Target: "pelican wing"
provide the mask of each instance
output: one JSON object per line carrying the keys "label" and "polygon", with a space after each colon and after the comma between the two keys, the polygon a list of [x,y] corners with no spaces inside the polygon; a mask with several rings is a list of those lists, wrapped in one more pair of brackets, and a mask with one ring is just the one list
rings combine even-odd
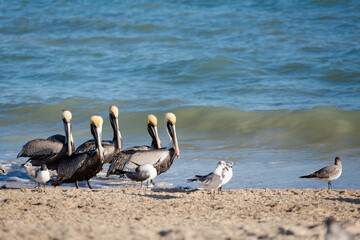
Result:
{"label": "pelican wing", "polygon": [[54,135],[53,135],[47,138],[47,140],[56,141],[63,143],[65,143],[66,140],[64,135],[58,134]]}
{"label": "pelican wing", "polygon": [[134,152],[135,151],[129,151],[125,150],[118,153],[113,157],[108,170],[107,175],[108,176],[112,174],[119,174],[122,169],[127,161]]}
{"label": "pelican wing", "polygon": [[[95,151],[95,143],[93,139],[91,140],[89,140],[80,145],[77,149],[76,147],[75,153],[80,153],[92,151]],[[102,144],[105,149],[108,147],[113,146],[113,145],[112,141],[102,141]]]}
{"label": "pelican wing", "polygon": [[213,190],[219,188],[221,186],[222,180],[221,176],[220,176],[216,174],[211,174],[206,177],[206,179],[200,184],[201,185],[197,188],[201,190],[205,189],[208,190]]}
{"label": "pelican wing", "polygon": [[57,170],[58,174],[58,178],[68,178],[72,177],[76,170],[78,170],[88,159],[92,157],[92,153],[91,152],[88,152],[84,153],[74,154],[62,160],[59,165]]}
{"label": "pelican wing", "polygon": [[145,151],[153,149],[153,148],[143,145],[145,146],[136,146],[128,148],[125,150],[124,151],[132,152],[141,151]]}
{"label": "pelican wing", "polygon": [[125,164],[124,169],[129,169],[133,171],[138,165],[150,164],[154,166],[155,168],[160,165],[164,161],[169,159],[170,158],[170,154],[168,150],[164,149],[153,149],[155,150],[145,151],[139,151],[132,154]]}
{"label": "pelican wing", "polygon": [[34,139],[25,144],[20,152],[17,157],[29,157],[34,158],[51,157],[59,153],[62,149],[64,145],[63,143],[56,141],[49,140],[45,139]]}

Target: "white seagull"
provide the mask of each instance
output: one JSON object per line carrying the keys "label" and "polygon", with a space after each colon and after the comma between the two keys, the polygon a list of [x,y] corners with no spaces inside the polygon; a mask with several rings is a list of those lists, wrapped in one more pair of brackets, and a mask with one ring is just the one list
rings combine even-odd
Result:
{"label": "white seagull", "polygon": [[133,162],[133,163],[138,166],[135,168],[135,172],[127,171],[121,171],[121,173],[125,174],[128,178],[134,181],[140,181],[141,183],[140,189],[141,187],[142,189],[142,184],[145,180],[147,182],[147,186],[149,186],[149,182],[153,184],[154,184],[153,180],[157,175],[157,171],[155,167],[151,164],[147,164],[141,165],[138,164]]}
{"label": "white seagull", "polygon": [[43,164],[40,166],[33,166],[31,162],[27,162],[27,163],[23,165],[26,168],[26,172],[28,176],[38,182],[38,189],[40,192],[40,184],[43,183],[44,183],[44,193],[46,184],[50,179],[50,173],[46,165],[44,164]]}
{"label": "white seagull", "polygon": [[232,166],[236,164],[230,161],[228,163],[227,161],[225,168],[224,167],[222,173],[223,181],[222,179],[222,184],[217,191],[222,192],[222,186],[226,184],[230,181],[233,176],[233,173]]}
{"label": "white seagull", "polygon": [[207,175],[203,176],[196,175],[196,179],[188,179],[188,181],[200,181],[202,182],[198,188],[195,190],[210,190],[211,199],[215,199],[215,191],[213,192],[214,194],[212,194],[212,190],[217,190],[218,188],[222,186],[223,181],[223,177],[222,172],[224,167],[225,169],[226,165],[227,164],[223,161],[219,161],[215,170]]}

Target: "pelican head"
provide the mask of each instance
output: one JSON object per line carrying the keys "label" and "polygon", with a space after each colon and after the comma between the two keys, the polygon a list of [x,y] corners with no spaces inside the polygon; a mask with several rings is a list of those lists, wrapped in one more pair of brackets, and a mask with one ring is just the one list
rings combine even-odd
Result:
{"label": "pelican head", "polygon": [[62,115],[65,131],[65,143],[67,143],[67,155],[70,156],[73,152],[72,146],[74,145],[74,140],[72,134],[71,124],[72,114],[69,110],[63,110]]}
{"label": "pelican head", "polygon": [[109,109],[109,115],[111,115],[111,114],[115,116],[116,117],[118,117],[119,111],[117,107],[118,106],[112,105],[111,105]]}
{"label": "pelican head", "polygon": [[101,140],[102,138],[102,132],[103,120],[101,116],[99,116],[93,115],[90,119],[90,126],[91,132],[94,138],[95,142],[96,150],[99,156],[101,162],[103,163],[104,159],[104,151]]}
{"label": "pelican head", "polygon": [[158,121],[155,115],[151,114],[149,116],[148,114],[147,125],[147,129],[149,133],[152,138],[152,143],[151,145],[152,147],[156,147],[157,149],[161,148],[161,142],[158,135],[157,126]]}
{"label": "pelican head", "polygon": [[111,105],[109,109],[109,117],[111,125],[113,129],[113,143],[115,143],[117,150],[121,151],[122,147],[122,142],[121,135],[118,124],[118,119],[119,111],[117,106],[113,105]]}
{"label": "pelican head", "polygon": [[179,158],[180,154],[178,144],[176,133],[175,125],[176,123],[176,118],[175,114],[171,113],[167,113],[166,116],[166,125],[168,132],[169,135],[172,142],[174,146],[175,152],[178,158]]}
{"label": "pelican head", "polygon": [[62,114],[63,118],[63,120],[69,123],[70,123],[70,122],[72,118],[72,113],[68,110],[63,110]]}

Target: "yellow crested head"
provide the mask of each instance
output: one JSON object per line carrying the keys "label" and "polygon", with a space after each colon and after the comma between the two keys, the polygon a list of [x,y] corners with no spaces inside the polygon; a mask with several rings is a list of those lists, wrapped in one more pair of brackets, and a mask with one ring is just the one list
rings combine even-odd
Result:
{"label": "yellow crested head", "polygon": [[68,110],[63,110],[62,116],[64,117],[62,118],[66,120],[66,122],[70,122],[72,118],[72,113]]}
{"label": "yellow crested head", "polygon": [[176,123],[176,118],[175,114],[174,114],[170,112],[166,114],[166,122],[170,121],[174,126]]}
{"label": "yellow crested head", "polygon": [[155,115],[151,114],[149,116],[148,114],[147,125],[150,123],[151,123],[155,126],[157,126],[158,121]]}
{"label": "yellow crested head", "polygon": [[116,105],[111,105],[109,109],[109,114],[112,114],[116,117],[118,117],[119,111],[118,112],[118,107],[114,106]]}
{"label": "yellow crested head", "polygon": [[101,116],[93,115],[90,119],[90,126],[93,122],[96,126],[97,127],[102,127],[103,123],[103,120]]}

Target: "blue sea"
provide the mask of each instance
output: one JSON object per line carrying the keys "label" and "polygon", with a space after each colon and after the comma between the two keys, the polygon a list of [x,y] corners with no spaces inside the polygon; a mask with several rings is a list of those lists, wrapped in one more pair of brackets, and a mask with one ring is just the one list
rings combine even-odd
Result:
{"label": "blue sea", "polygon": [[[177,117],[176,125],[181,157],[175,160],[170,170],[154,179],[161,186],[181,186],[196,187],[196,183],[187,183],[186,179],[196,174],[205,174],[213,170],[219,160],[234,161],[234,178],[223,188],[227,189],[250,188],[327,188],[327,182],[297,178],[334,163],[335,156],[342,157],[343,175],[333,182],[334,189],[360,189],[360,0],[309,0],[179,1],[117,1],[113,0],[103,1],[43,1],[35,0],[12,1],[0,0],[0,163],[9,171],[9,175],[0,175],[0,185],[5,184],[10,187],[30,187],[36,183],[29,180],[20,164],[27,160],[15,158],[28,140],[64,133],[61,117],[63,108],[72,111],[73,134],[76,146],[91,138],[88,122],[91,115],[98,114],[104,117],[103,139],[113,139],[108,117],[108,107],[113,104],[119,107],[119,124],[125,148],[137,145],[149,145],[151,140],[146,130],[146,116],[151,113],[158,117],[160,137],[164,147],[169,141],[164,126],[164,113],[173,112]],[[122,187],[122,180],[105,178],[103,172],[92,181],[95,187]]]}

